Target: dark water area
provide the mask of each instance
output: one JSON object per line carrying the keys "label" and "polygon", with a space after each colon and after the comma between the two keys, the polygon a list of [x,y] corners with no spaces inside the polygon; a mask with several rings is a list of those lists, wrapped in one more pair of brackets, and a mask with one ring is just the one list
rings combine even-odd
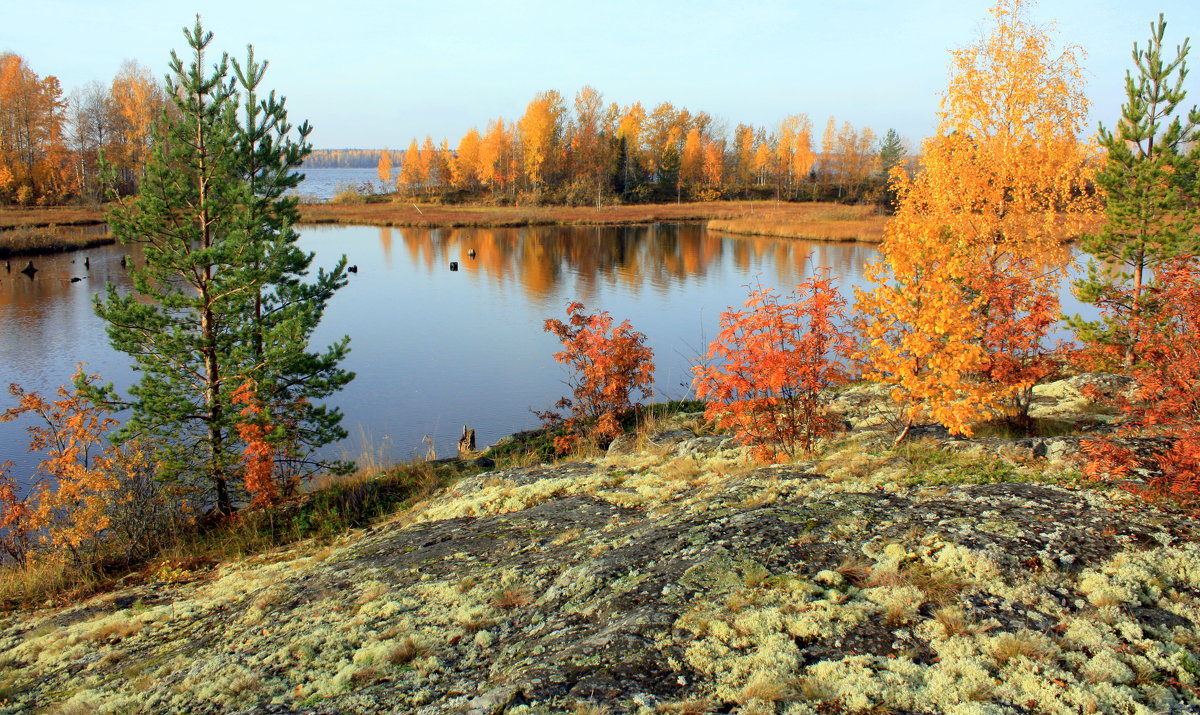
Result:
{"label": "dark water area", "polygon": [[[848,298],[863,281],[862,266],[878,257],[874,245],[741,237],[709,232],[701,225],[662,225],[633,227],[542,227],[519,229],[403,229],[343,226],[303,227],[301,245],[316,254],[315,265],[332,266],[343,253],[359,270],[332,301],[312,345],[323,346],[344,335],[351,336],[351,352],[344,365],[358,377],[332,401],[343,410],[350,439],[326,448],[327,456],[356,458],[365,448],[395,460],[425,454],[424,436],[432,438],[439,454],[451,454],[463,424],[476,428],[480,446],[539,424],[530,409],[545,410],[567,391],[564,369],[552,359],[560,344],[542,329],[545,318],[565,318],[566,303],[580,299],[590,310],[606,310],[646,334],[657,364],[654,400],[682,399],[691,396],[691,366],[718,331],[720,312],[744,302],[749,284],[788,289],[807,278],[817,266],[829,266]],[[126,357],[113,351],[92,308],[92,296],[109,281],[127,290],[129,273],[119,265],[126,248],[106,246],[73,253],[38,257],[36,277],[0,273],[0,384],[14,382],[47,395],[69,379],[78,361],[124,390],[134,377]],[[23,426],[0,423],[0,461],[13,460],[15,478],[26,482],[37,461],[26,453]],[[13,399],[0,394],[0,409],[11,407]],[[1068,296],[1063,309],[1074,313],[1078,308]],[[72,275],[87,278],[71,284]]]}

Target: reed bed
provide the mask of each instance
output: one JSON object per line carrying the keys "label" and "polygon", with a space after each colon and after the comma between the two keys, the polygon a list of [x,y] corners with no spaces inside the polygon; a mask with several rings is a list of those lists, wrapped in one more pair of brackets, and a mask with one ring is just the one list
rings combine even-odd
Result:
{"label": "reed bed", "polygon": [[7,230],[0,230],[0,258],[7,258],[22,255],[56,253],[83,249],[116,242],[110,233],[86,234],[77,229],[49,228],[38,227],[34,228],[15,228]]}

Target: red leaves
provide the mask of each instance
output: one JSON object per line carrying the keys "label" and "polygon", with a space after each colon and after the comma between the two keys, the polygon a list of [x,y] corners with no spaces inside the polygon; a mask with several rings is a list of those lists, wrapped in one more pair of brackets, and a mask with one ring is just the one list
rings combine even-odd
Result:
{"label": "red leaves", "polygon": [[643,397],[648,397],[653,383],[653,352],[645,345],[646,335],[633,330],[627,319],[613,329],[611,316],[605,311],[587,315],[585,305],[576,301],[567,305],[568,322],[548,318],[544,325],[545,331],[555,334],[562,342],[564,349],[554,354],[555,360],[572,368],[573,399],[564,398],[557,405],[572,409],[572,415],[564,421],[568,435],[554,440],[559,452],[569,450],[586,432],[603,446],[620,434],[619,417],[632,407],[631,396],[634,391],[640,391]]}
{"label": "red leaves", "polygon": [[815,440],[833,429],[825,408],[827,399],[821,391],[848,380],[845,368],[836,358],[849,355],[853,340],[838,325],[843,321],[845,303],[828,278],[828,269],[823,269],[786,297],[762,288],[750,292],[745,311],[727,311],[721,315],[722,330],[710,347],[706,358],[717,365],[694,367],[697,397],[707,401],[706,418],[725,429],[730,429],[762,459],[779,459],[776,447],[789,456],[810,448]]}
{"label": "red leaves", "polygon": [[[1200,343],[1200,265],[1194,256],[1185,256],[1168,263],[1159,271],[1156,283],[1146,288],[1142,298],[1145,310],[1133,319],[1130,334],[1136,337],[1134,352],[1140,359],[1131,372],[1138,386],[1132,399],[1124,400],[1119,404],[1130,420],[1121,430],[1122,436],[1144,435],[1165,437],[1171,440],[1171,446],[1156,458],[1160,474],[1151,478],[1145,488],[1132,488],[1147,497],[1172,499],[1190,507],[1200,507]],[[1133,453],[1106,441],[1088,447],[1089,462],[1085,471],[1094,478],[1122,478],[1136,462]]]}
{"label": "red leaves", "polygon": [[272,432],[272,427],[265,420],[266,414],[252,381],[247,380],[234,392],[233,399],[235,405],[246,405],[238,414],[243,418],[236,426],[239,436],[246,444],[244,451],[244,485],[251,498],[251,507],[268,505],[278,500],[279,490],[274,477],[276,448],[266,440]]}

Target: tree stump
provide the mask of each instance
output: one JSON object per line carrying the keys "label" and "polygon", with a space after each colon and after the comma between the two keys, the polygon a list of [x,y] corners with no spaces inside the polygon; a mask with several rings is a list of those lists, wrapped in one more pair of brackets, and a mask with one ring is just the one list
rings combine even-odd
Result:
{"label": "tree stump", "polygon": [[476,453],[476,445],[475,430],[470,428],[464,424],[461,437],[458,442],[457,449],[459,457],[466,457]]}

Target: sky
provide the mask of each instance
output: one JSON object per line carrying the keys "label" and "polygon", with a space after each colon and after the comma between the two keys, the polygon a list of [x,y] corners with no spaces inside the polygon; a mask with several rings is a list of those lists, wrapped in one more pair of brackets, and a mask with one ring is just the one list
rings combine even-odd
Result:
{"label": "sky", "polygon": [[[684,0],[515,0],[485,3],[460,0],[365,0],[339,1],[192,0],[0,0],[0,50],[21,54],[37,74],[57,76],[66,92],[95,80],[107,85],[124,60],[134,60],[164,76],[170,51],[186,48],[181,30],[199,12],[217,50],[244,57],[246,44],[271,63],[264,85],[287,97],[291,121],[310,120],[316,148],[404,148],[412,138],[448,138],[452,147],[466,131],[500,115],[514,121],[537,92],[556,88],[569,102],[584,84],[623,106],[639,100],[648,109],[663,101],[712,115],[731,129],[739,122],[771,127],[790,114],[806,113],[820,130],[829,116],[883,133],[892,127],[914,145],[934,131],[939,98],[946,85],[951,50],[979,40],[994,0]],[[1038,24],[1055,23],[1057,44],[1082,47],[1094,128],[1097,120],[1112,126],[1119,115],[1133,42],[1146,43],[1150,22],[1163,12],[1168,22],[1166,42],[1172,49],[1190,34],[1200,39],[1200,0],[1040,0],[1030,14]],[[1196,74],[1185,85],[1200,103]]]}

